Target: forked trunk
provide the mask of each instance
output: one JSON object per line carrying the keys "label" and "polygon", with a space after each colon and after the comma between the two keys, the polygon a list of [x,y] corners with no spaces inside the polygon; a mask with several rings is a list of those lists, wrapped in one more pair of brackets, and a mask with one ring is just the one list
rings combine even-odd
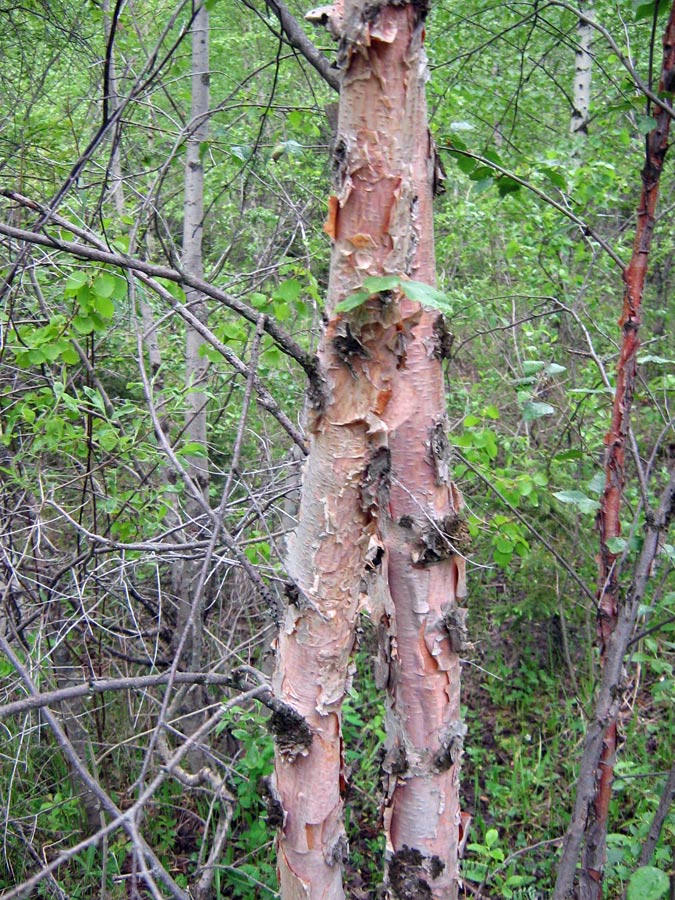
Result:
{"label": "forked trunk", "polygon": [[393,281],[348,315],[335,312],[336,304],[358,291],[366,277],[389,275],[433,283],[435,278],[431,200],[437,165],[425,114],[424,4],[368,6],[353,0],[333,20],[341,30],[342,89],[333,164],[335,183],[326,230],[334,240],[328,300],[328,322],[318,355],[324,377],[323,392],[309,423],[310,453],[305,467],[298,528],[289,546],[290,602],[279,640],[275,691],[304,717],[313,732],[310,743],[295,722],[275,723],[279,747],[275,776],[285,820],[278,841],[281,897],[332,900],[344,897],[340,864],[347,847],[342,824],[340,711],[347,684],[356,617],[367,605],[380,630],[384,684],[389,690],[388,791],[385,815],[388,849],[388,885],[391,897],[426,897],[448,900],[457,896],[457,849],[459,833],[457,774],[463,731],[459,716],[459,650],[464,639],[464,616],[455,603],[465,590],[461,548],[466,549],[466,527],[459,513],[461,499],[448,478],[442,360],[447,338],[442,317],[410,301]]}

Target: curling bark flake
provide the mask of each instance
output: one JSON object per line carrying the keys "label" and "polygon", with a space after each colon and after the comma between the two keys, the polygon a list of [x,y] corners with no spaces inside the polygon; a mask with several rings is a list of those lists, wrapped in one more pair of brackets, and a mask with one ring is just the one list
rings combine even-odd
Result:
{"label": "curling bark flake", "polygon": [[427,124],[425,95],[424,4],[366,6],[363,0],[347,0],[340,18],[342,86],[333,162],[335,188],[325,229],[334,240],[327,305],[328,321],[318,354],[324,381],[314,389],[320,397],[308,424],[310,452],[305,466],[298,529],[289,544],[290,601],[279,639],[275,691],[306,720],[314,736],[309,746],[290,724],[286,734],[277,727],[276,784],[284,818],[279,838],[280,889],[283,900],[342,900],[341,864],[346,849],[340,792],[342,778],[340,711],[350,675],[349,666],[358,611],[367,606],[381,635],[381,686],[389,690],[386,819],[389,896],[454,900],[458,890],[457,853],[459,833],[458,770],[464,728],[459,717],[459,655],[465,636],[465,615],[456,602],[465,594],[463,556],[467,541],[460,496],[448,477],[442,358],[447,339],[442,317],[407,299],[398,289],[379,293],[349,315],[336,314],[335,305],[359,289],[367,276],[394,274],[433,284],[435,279],[431,192],[437,163]]}
{"label": "curling bark flake", "polygon": [[592,61],[591,48],[593,32],[594,3],[590,0],[580,3],[580,11],[584,13],[584,17],[579,19],[577,29],[577,43],[575,69],[575,73],[573,85],[573,108],[570,125],[570,131],[572,135],[587,135],[588,129],[592,75]]}
{"label": "curling bark flake", "polygon": [[[646,137],[646,159],[642,174],[642,188],[631,260],[623,273],[624,289],[622,314],[619,323],[623,331],[610,428],[606,436],[605,470],[606,480],[597,522],[600,538],[597,628],[602,662],[604,667],[620,614],[620,586],[617,574],[618,556],[610,548],[611,539],[621,536],[620,513],[625,480],[625,447],[630,425],[630,416],[636,378],[642,301],[655,222],[660,178],[667,150],[671,118],[669,111],[659,108],[651,112],[657,124]],[[563,900],[572,894],[580,900],[601,900],[608,820],[617,745],[617,720],[614,716],[606,723],[600,759],[596,771],[594,790],[588,795],[578,790],[572,822],[579,821],[581,811],[586,810],[584,833],[571,829],[566,836],[553,900]],[[675,90],[675,1],[663,37],[663,59],[658,94],[662,98]],[[577,887],[573,888],[573,878],[582,838],[584,842],[584,852]]]}

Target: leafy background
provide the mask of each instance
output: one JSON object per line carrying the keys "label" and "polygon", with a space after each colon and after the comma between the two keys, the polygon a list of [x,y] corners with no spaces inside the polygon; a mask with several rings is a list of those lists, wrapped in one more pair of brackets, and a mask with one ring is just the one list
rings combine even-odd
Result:
{"label": "leafy background", "polygon": [[[618,55],[628,56],[645,83],[660,64],[655,4],[596,1],[594,15],[615,42],[594,36],[591,115],[587,137],[569,136],[577,16],[569,3],[470,3],[435,3],[428,25],[432,129],[448,175],[435,209],[439,295],[454,340],[446,374],[454,475],[464,494],[473,542],[469,564],[472,649],[463,666],[466,736],[462,806],[474,816],[463,868],[469,892],[487,897],[533,897],[550,888],[599,667],[595,648],[596,512],[604,481],[602,463],[618,349],[622,278],[604,243],[622,260],[629,258],[651,109]],[[301,454],[276,419],[248,399],[247,379],[235,373],[219,346],[256,365],[257,376],[292,423],[301,428],[307,381],[296,360],[220,300],[209,299],[208,447],[185,440],[186,382],[181,287],[160,277],[161,294],[116,267],[2,236],[3,275],[12,279],[4,299],[0,364],[3,634],[40,691],[101,677],[125,678],[168,670],[178,607],[172,579],[183,558],[204,559],[211,523],[183,546],[177,537],[186,521],[186,486],[170,457],[208,456],[212,510],[219,508],[232,541],[218,540],[209,571],[203,670],[229,677],[244,665],[269,674],[276,617],[268,599],[284,595],[284,536],[292,527]],[[117,20],[114,49],[117,95],[129,99],[117,126],[83,159],[100,122],[109,11],[107,4],[31,1],[2,9],[2,221],[12,229],[33,228],[39,213],[6,191],[46,205],[72,179],[47,232],[65,242],[91,235],[108,251],[175,268],[181,252],[184,161],[190,99],[189,9],[162,0],[124,5]],[[317,346],[330,246],[322,228],[330,179],[330,90],[282,38],[271,6],[211,1],[211,104],[208,139],[201,148],[206,174],[205,261],[209,283],[278,322],[306,351]],[[232,798],[223,804],[206,785],[191,790],[166,773],[138,815],[144,837],[180,887],[192,885],[222,821],[228,834],[212,880],[214,897],[249,898],[275,896],[274,820],[264,783],[274,754],[264,706],[250,700],[232,705],[208,739],[209,756]],[[637,897],[665,896],[675,843],[675,821],[669,816],[650,868],[634,870],[673,757],[674,546],[665,538],[626,667],[627,687],[611,816],[605,895]],[[0,753],[3,872],[0,886],[8,892],[88,833],[80,788],[38,712],[3,717]],[[649,478],[642,486],[630,461],[620,550],[626,584],[642,540],[641,490],[657,498],[673,464],[674,339],[672,329],[673,177],[667,165],[644,304],[641,361],[632,425],[634,450]],[[380,791],[383,715],[371,668],[376,639],[365,619],[345,719],[350,889],[354,897],[372,897],[381,878]],[[134,803],[160,764],[154,753],[163,688],[91,696],[75,710],[84,756],[105,791],[122,809]],[[68,857],[37,887],[35,897],[133,897],[137,859],[128,837],[117,832]],[[3,702],[26,695],[13,662],[0,658]],[[119,147],[125,208],[114,205],[112,147]],[[232,685],[207,688],[210,711],[239,694]],[[242,565],[243,554],[269,591],[264,595]],[[180,721],[168,730],[171,747],[180,746]],[[331,56],[335,51],[324,33],[311,33]]]}

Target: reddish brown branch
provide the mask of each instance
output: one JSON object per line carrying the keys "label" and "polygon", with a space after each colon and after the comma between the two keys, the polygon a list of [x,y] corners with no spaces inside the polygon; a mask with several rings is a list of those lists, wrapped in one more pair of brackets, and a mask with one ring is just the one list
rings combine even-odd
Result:
{"label": "reddish brown branch", "polygon": [[[607,668],[609,648],[620,617],[618,557],[610,542],[621,534],[620,518],[621,504],[625,481],[625,451],[636,379],[642,301],[654,228],[660,178],[668,146],[672,100],[668,100],[653,113],[657,123],[646,139],[646,159],[642,174],[642,189],[637,216],[637,223],[631,259],[623,274],[624,285],[623,306],[619,325],[623,330],[610,428],[605,438],[605,485],[597,520],[600,539],[597,628],[604,679]],[[606,835],[617,743],[617,704],[610,715],[605,721],[600,754],[595,771],[595,785],[588,804],[583,832],[584,852],[576,896],[584,900],[601,900],[603,875],[606,855]],[[663,59],[658,94],[672,90],[675,85],[675,1],[663,37]],[[560,872],[555,897],[569,896],[571,882],[563,891]],[[619,672],[613,689],[618,688]]]}

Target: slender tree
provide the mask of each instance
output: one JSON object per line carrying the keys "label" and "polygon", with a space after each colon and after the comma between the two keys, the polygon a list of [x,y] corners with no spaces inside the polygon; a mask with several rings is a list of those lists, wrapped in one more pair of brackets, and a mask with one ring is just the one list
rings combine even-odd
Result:
{"label": "slender tree", "polygon": [[[374,11],[361,0],[351,0],[331,15],[331,26],[341,33],[342,86],[333,161],[336,193],[330,197],[326,230],[334,240],[328,296],[328,320],[319,351],[321,382],[314,385],[314,407],[308,426],[311,447],[305,468],[298,528],[289,546],[290,600],[280,635],[275,689],[299,713],[298,720],[278,722],[277,786],[285,820],[279,836],[279,870],[282,898],[343,898],[340,863],[347,847],[342,826],[340,709],[348,682],[356,616],[367,604],[380,629],[383,678],[389,693],[387,770],[389,782],[385,820],[388,843],[388,885],[392,897],[425,896],[446,900],[456,897],[459,824],[457,776],[463,730],[459,717],[459,650],[463,639],[464,615],[456,606],[465,589],[461,548],[465,543],[460,496],[448,478],[442,364],[446,335],[443,318],[409,299],[401,287],[407,277],[432,285],[435,279],[432,213],[435,154],[427,125],[424,89],[427,72],[423,47],[425,4],[383,5]],[[384,279],[366,285],[367,302],[344,314],[369,276]]]}
{"label": "slender tree", "polygon": [[[657,123],[645,138],[645,163],[642,173],[642,188],[637,215],[637,223],[631,259],[623,274],[624,287],[621,321],[622,336],[611,422],[605,441],[605,486],[598,515],[600,542],[597,629],[603,668],[608,669],[608,656],[620,618],[621,598],[619,575],[620,557],[613,542],[621,533],[620,514],[625,481],[626,450],[637,371],[641,306],[655,224],[660,179],[667,150],[672,110],[660,106],[652,111]],[[617,743],[617,707],[602,723],[604,731],[600,756],[592,762],[588,740],[581,767],[597,766],[593,791],[583,790],[592,780],[580,778],[572,823],[567,833],[554,896],[556,900],[561,900],[575,891],[580,900],[600,900],[606,856],[606,838]],[[674,2],[663,37],[663,55],[659,92],[671,91],[675,83],[675,6]],[[577,889],[573,884],[574,867],[583,838],[585,845]],[[618,672],[612,691],[619,692],[619,676]],[[583,830],[578,827],[582,816],[585,820]]]}
{"label": "slender tree", "polygon": [[[209,14],[205,3],[195,6],[191,31],[192,50],[191,109],[186,142],[182,253],[182,267],[187,274],[202,279],[204,271],[202,244],[204,221],[204,181],[203,148],[208,135],[209,85]],[[209,362],[203,351],[203,337],[195,327],[188,325],[186,329],[185,362],[186,408],[184,435],[196,451],[186,456],[186,473],[197,490],[186,494],[187,533],[194,537],[199,537],[209,499],[209,470],[207,440],[207,401],[206,384]],[[175,587],[178,612],[176,637],[181,644],[186,663],[198,669],[201,655],[201,623],[203,604],[203,591],[198,588],[202,568],[201,561],[186,560],[180,567]],[[209,317],[205,294],[191,287],[186,292],[186,304],[199,323],[206,324]]]}

